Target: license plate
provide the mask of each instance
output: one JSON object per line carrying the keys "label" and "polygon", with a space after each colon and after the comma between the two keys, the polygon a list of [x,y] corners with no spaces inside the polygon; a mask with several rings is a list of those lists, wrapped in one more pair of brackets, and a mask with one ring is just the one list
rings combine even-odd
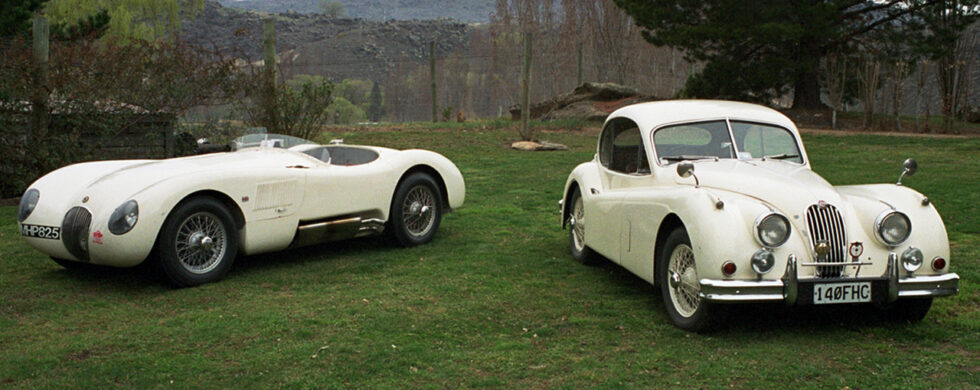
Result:
{"label": "license plate", "polygon": [[39,238],[57,240],[61,238],[61,227],[37,225],[21,224],[21,230],[22,236],[27,237]]}
{"label": "license plate", "polygon": [[851,303],[864,302],[871,302],[872,296],[872,289],[870,280],[862,282],[833,283],[817,284],[814,285],[813,294],[813,304],[819,304]]}

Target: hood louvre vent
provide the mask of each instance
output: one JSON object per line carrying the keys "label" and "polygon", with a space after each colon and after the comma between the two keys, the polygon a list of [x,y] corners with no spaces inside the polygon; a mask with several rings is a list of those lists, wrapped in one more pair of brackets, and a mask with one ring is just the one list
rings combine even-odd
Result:
{"label": "hood louvre vent", "polygon": [[[820,242],[826,242],[829,246],[829,252],[825,257],[818,256],[817,262],[838,263],[844,263],[846,259],[845,253],[847,241],[843,218],[835,206],[821,203],[809,206],[806,212],[806,221],[809,231],[812,245],[816,246]],[[844,266],[817,266],[817,276],[821,278],[834,278],[842,276]]]}

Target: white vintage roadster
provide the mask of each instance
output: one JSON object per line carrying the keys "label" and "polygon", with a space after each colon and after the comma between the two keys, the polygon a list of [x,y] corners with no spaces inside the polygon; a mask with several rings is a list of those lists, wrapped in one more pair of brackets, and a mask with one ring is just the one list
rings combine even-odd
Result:
{"label": "white vintage roadster", "polygon": [[463,205],[465,190],[462,174],[452,162],[435,152],[346,145],[341,142],[321,145],[294,137],[269,134],[252,134],[232,142],[234,151],[163,160],[126,160],[79,163],[56,170],[35,181],[23,195],[17,216],[23,238],[32,246],[68,268],[83,263],[125,267],[135,266],[148,259],[157,263],[167,277],[178,286],[192,286],[219,280],[229,269],[237,254],[255,254],[322,242],[389,232],[401,245],[410,246],[430,242],[439,227],[442,214]]}
{"label": "white vintage roadster", "polygon": [[[934,298],[958,293],[958,275],[950,272],[948,240],[943,222],[928,198],[901,184],[833,186],[813,172],[794,123],[777,111],[751,104],[720,101],[664,101],[627,106],[612,113],[603,126],[594,160],[578,165],[567,179],[562,204],[562,227],[568,227],[572,257],[589,264],[604,256],[661,289],[667,312],[676,326],[696,332],[714,323],[724,303],[780,301],[795,305],[873,302],[890,315],[915,321],[924,318]],[[912,159],[906,161],[902,175],[915,173],[916,165]]]}

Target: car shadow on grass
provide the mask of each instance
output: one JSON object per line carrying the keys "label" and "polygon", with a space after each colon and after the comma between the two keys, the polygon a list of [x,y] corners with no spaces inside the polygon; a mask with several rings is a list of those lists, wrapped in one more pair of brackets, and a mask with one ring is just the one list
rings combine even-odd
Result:
{"label": "car shadow on grass", "polygon": [[149,286],[159,287],[162,291],[168,287],[157,274],[149,260],[137,266],[129,268],[121,268],[82,263],[78,263],[68,268],[52,264],[50,271],[42,273],[41,276],[52,283],[89,288],[110,288],[116,291],[131,290],[129,291],[144,290]]}
{"label": "car shadow on grass", "polygon": [[332,242],[268,253],[248,256],[239,255],[227,277],[235,277],[239,275],[247,275],[256,272],[265,272],[278,269],[295,267],[313,262],[331,262],[335,260],[365,257],[376,257],[380,256],[387,259],[383,254],[389,251],[399,249],[396,245],[389,243],[385,237],[365,237],[361,238]]}
{"label": "car shadow on grass", "polygon": [[[883,327],[898,327],[909,326],[907,322],[891,319],[873,304],[850,304],[817,306],[811,305],[789,306],[782,303],[721,304],[721,315],[717,324],[704,333],[713,336],[720,336],[746,334],[819,334],[823,333],[836,334],[841,330],[863,331]],[[670,323],[659,287],[653,286],[611,261],[603,261],[591,267],[606,276],[609,286],[615,289],[617,294],[634,295],[651,295],[652,304],[649,309],[654,313],[654,320]],[[931,321],[927,315],[926,322]]]}

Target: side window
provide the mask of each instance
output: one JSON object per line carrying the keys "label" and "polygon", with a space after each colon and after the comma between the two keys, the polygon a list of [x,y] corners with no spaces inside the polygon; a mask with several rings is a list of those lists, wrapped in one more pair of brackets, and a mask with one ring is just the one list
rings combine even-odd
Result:
{"label": "side window", "polygon": [[639,128],[633,121],[625,118],[618,118],[609,122],[601,135],[599,155],[600,163],[607,168],[617,172],[629,174],[650,174],[650,169]]}

